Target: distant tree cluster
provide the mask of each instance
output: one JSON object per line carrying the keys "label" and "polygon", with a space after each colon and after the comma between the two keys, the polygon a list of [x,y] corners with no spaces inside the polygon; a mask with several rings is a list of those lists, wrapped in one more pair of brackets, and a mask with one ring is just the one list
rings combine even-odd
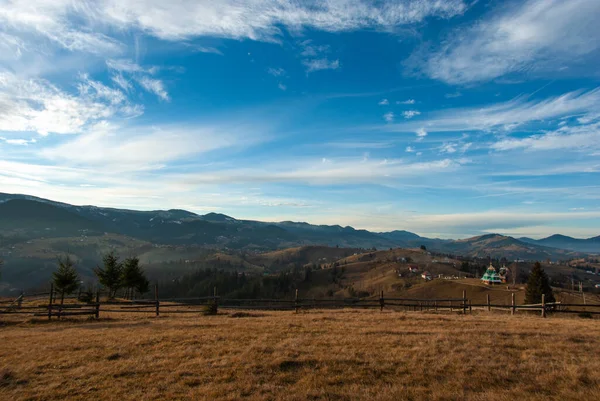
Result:
{"label": "distant tree cluster", "polygon": [[[98,266],[94,270],[100,284],[108,290],[110,298],[114,298],[118,290],[122,289],[126,289],[127,297],[132,297],[136,290],[140,295],[149,291],[149,281],[140,265],[138,257],[127,258],[122,263],[114,252],[110,252],[103,257],[103,263],[102,267]],[[64,301],[65,295],[71,294],[79,288],[81,283],[74,262],[69,255],[57,258],[57,269],[53,274],[53,287],[61,293],[61,305]]]}
{"label": "distant tree cluster", "polygon": [[127,289],[127,296],[131,297],[135,291],[141,294],[148,292],[149,288],[149,282],[139,264],[139,258],[135,257],[126,258],[122,263],[114,252],[110,252],[103,257],[103,265],[95,268],[94,272],[98,278],[100,284],[109,290],[109,298],[115,297],[118,289]]}

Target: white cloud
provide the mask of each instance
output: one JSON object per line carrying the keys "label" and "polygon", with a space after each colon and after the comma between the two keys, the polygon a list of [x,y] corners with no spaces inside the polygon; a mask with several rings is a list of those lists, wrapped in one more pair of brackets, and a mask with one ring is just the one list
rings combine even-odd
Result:
{"label": "white cloud", "polygon": [[515,2],[507,9],[503,7],[501,12],[494,12],[485,19],[466,30],[454,32],[439,50],[426,56],[424,61],[418,61],[418,55],[414,55],[413,59],[430,77],[450,83],[459,84],[488,80],[513,72],[530,68],[556,71],[556,66],[584,60],[587,55],[598,50],[600,46],[600,31],[597,26],[597,17],[600,13],[600,3],[596,0],[529,0],[525,2]]}
{"label": "white cloud", "polygon": [[379,103],[378,101],[378,105],[389,105],[389,103],[388,99],[382,99]]}
{"label": "white cloud", "polygon": [[132,89],[132,87],[131,83],[120,74],[116,74],[118,75],[112,75],[111,80],[124,90],[127,92],[128,91]]}
{"label": "white cloud", "polygon": [[147,76],[143,76],[137,79],[138,83],[146,90],[155,94],[160,98],[165,101],[170,101],[170,98],[166,90],[165,90],[163,82],[161,80],[150,78]]}
{"label": "white cloud", "polygon": [[418,141],[422,141],[428,134],[428,133],[424,128],[420,128],[416,130],[417,139]]}
{"label": "white cloud", "polygon": [[303,63],[307,69],[307,72],[311,72],[315,71],[331,69],[331,70],[335,70],[339,68],[339,60],[330,60],[326,58],[320,59],[303,60]]}
{"label": "white cloud", "polygon": [[300,46],[304,49],[300,54],[304,57],[313,58],[321,55],[330,51],[330,45],[313,45],[311,40],[306,40],[302,42],[301,41]]}
{"label": "white cloud", "polygon": [[456,144],[450,143],[444,143],[440,148],[440,152],[443,153],[454,153],[457,151],[456,146]]}
{"label": "white cloud", "polygon": [[283,91],[285,91],[287,88],[287,86],[281,83],[279,83],[278,86],[279,89]]}
{"label": "white cloud", "polygon": [[125,98],[120,91],[91,80],[85,75],[80,77],[79,86],[80,91],[79,95],[73,95],[62,91],[47,81],[40,79],[22,79],[13,74],[5,72],[0,72],[0,131],[33,131],[45,136],[49,133],[68,134],[79,133],[89,124],[118,115],[128,115]]}
{"label": "white cloud", "polygon": [[273,41],[281,35],[280,26],[284,26],[293,32],[305,28],[334,32],[371,28],[387,29],[398,25],[419,22],[430,16],[449,18],[464,12],[467,7],[462,0],[438,1],[412,1],[377,3],[371,3],[358,0],[339,1],[335,0],[298,2],[287,0],[254,0],[243,2],[232,0],[208,1],[181,0],[166,7],[158,0],[135,1],[106,0],[94,11],[96,16],[106,23],[137,28],[162,39],[177,40],[201,36],[214,36],[238,39]]}
{"label": "white cloud", "polygon": [[65,163],[71,166],[90,167],[102,166],[105,170],[153,169],[162,167],[166,163],[176,160],[181,160],[191,156],[219,149],[246,146],[260,140],[257,136],[251,135],[245,130],[243,134],[236,128],[201,127],[172,125],[157,127],[146,127],[142,126],[130,127],[118,126],[104,122],[91,127],[88,132],[78,136],[74,139],[51,148],[46,148],[41,151],[41,156],[51,161]]}
{"label": "white cloud", "polygon": [[572,91],[562,95],[541,100],[533,100],[527,101],[527,97],[523,96],[509,101],[481,107],[461,108],[450,109],[428,113],[432,117],[428,120],[416,122],[404,122],[388,126],[388,129],[400,132],[410,132],[424,126],[431,132],[488,130],[498,128],[515,127],[521,124],[537,121],[555,119],[580,113],[597,112],[600,108],[600,88],[588,91]]}
{"label": "white cloud", "polygon": [[32,144],[37,142],[35,138],[29,139],[31,140],[23,139],[8,139],[0,136],[0,140],[10,145],[27,146],[27,145]]}
{"label": "white cloud", "polygon": [[415,163],[407,163],[402,160],[386,159],[373,160],[366,158],[358,159],[354,158],[334,159],[327,158],[318,160],[300,160],[290,166],[290,163],[270,165],[265,165],[260,169],[252,168],[232,170],[224,170],[211,173],[193,174],[174,176],[172,180],[180,180],[183,184],[236,183],[263,182],[302,182],[320,185],[347,183],[369,183],[390,180],[401,177],[415,177],[437,173],[454,172],[469,161],[465,159],[446,159]]}
{"label": "white cloud", "polygon": [[131,60],[127,59],[106,59],[106,64],[109,69],[121,72],[132,73],[147,73],[149,74],[155,71],[152,67],[148,68],[145,68],[136,63]]}
{"label": "white cloud", "polygon": [[395,116],[393,112],[388,112],[383,115],[384,120],[389,123],[393,122],[395,118]]}
{"label": "white cloud", "polygon": [[[331,32],[349,31],[367,28],[389,30],[399,25],[419,22],[429,17],[449,18],[463,13],[467,7],[463,0],[452,0],[444,2],[424,0],[383,3],[371,3],[360,0],[335,0],[298,2],[290,0],[251,0],[243,2],[232,0],[209,1],[181,0],[169,3],[167,8],[161,0],[102,0],[86,2],[81,4],[68,0],[39,0],[34,2],[23,0],[4,2],[0,10],[0,26],[6,35],[26,32],[33,37],[29,39],[32,43],[41,37],[67,50],[101,54],[117,54],[123,50],[122,44],[117,40],[106,35],[116,31],[123,32],[140,31],[165,40],[183,40],[206,36],[274,42],[282,37],[281,26],[295,33],[305,28]],[[27,44],[15,43],[19,49],[27,49]],[[212,47],[198,47],[216,53]]]}
{"label": "white cloud", "polygon": [[406,152],[410,153],[414,153],[415,151],[415,149],[413,147],[409,146],[407,146],[405,150]]}
{"label": "white cloud", "polygon": [[446,93],[444,96],[447,98],[457,98],[462,96],[462,93],[457,91],[456,92],[450,93]]}
{"label": "white cloud", "polygon": [[224,54],[218,49],[214,47],[200,46],[194,46],[193,49],[194,51],[204,53],[215,54],[223,56]]}
{"label": "white cloud", "polygon": [[285,75],[286,71],[282,68],[275,68],[271,67],[267,69],[267,71],[269,74],[274,76],[277,77]]}
{"label": "white cloud", "polygon": [[402,114],[405,119],[410,119],[421,114],[419,111],[415,110],[407,110],[409,111],[404,111]]}
{"label": "white cloud", "polygon": [[415,100],[413,99],[407,99],[409,100],[401,101],[396,101],[396,104],[408,105],[412,105],[415,104]]}
{"label": "white cloud", "polygon": [[564,149],[596,149],[600,148],[600,128],[597,124],[590,126],[583,126],[571,128],[561,129],[557,131],[531,136],[524,138],[510,138],[502,140],[492,144],[490,148],[501,151],[505,151],[519,149],[523,149],[531,151],[542,151]]}
{"label": "white cloud", "polygon": [[557,212],[537,213],[529,211],[491,211],[449,214],[423,215],[410,216],[406,221],[407,226],[417,227],[421,230],[438,229],[442,227],[449,232],[456,232],[460,233],[477,231],[490,232],[497,232],[501,230],[505,232],[519,228],[543,224],[549,224],[556,223],[561,221],[570,222],[574,220],[582,220],[600,218],[600,211],[590,212]]}

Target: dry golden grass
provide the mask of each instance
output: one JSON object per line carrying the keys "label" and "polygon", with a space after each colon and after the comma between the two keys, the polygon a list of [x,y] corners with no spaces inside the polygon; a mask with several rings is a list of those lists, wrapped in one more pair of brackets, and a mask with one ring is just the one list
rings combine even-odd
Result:
{"label": "dry golden grass", "polygon": [[214,316],[162,316],[158,318],[116,315],[96,321],[74,320],[67,321],[8,323],[0,327],[0,400],[128,400],[164,400],[168,399],[223,400],[527,400],[539,399],[584,400],[600,399],[600,324],[598,320],[555,317],[513,316],[490,314],[462,315],[343,310],[335,311],[237,313],[230,311]]}

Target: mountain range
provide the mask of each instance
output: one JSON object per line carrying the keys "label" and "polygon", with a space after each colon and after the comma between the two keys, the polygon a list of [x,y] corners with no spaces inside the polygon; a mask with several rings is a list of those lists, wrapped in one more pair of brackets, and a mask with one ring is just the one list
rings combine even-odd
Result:
{"label": "mountain range", "polygon": [[537,240],[529,238],[515,238],[494,233],[460,240],[451,240],[422,237],[414,233],[402,230],[387,232],[375,232],[336,225],[314,225],[302,222],[265,222],[237,219],[223,214],[213,213],[202,215],[179,209],[150,211],[140,211],[90,206],[77,206],[26,195],[0,193],[0,245],[41,238],[92,236],[108,233],[118,234],[157,244],[188,246],[200,246],[208,248],[243,250],[272,250],[304,245],[322,245],[359,248],[411,248],[424,246],[433,251],[476,257],[505,257],[509,259],[566,259],[584,256],[589,253],[600,253],[600,236],[588,239],[579,239],[558,235]]}

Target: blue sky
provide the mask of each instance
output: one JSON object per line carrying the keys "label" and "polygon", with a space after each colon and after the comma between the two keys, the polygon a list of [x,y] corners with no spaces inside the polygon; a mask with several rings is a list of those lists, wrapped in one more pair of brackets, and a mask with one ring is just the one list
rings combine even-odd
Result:
{"label": "blue sky", "polygon": [[357,0],[296,1],[288,0],[211,1],[175,0],[20,1],[0,0],[0,191],[29,194],[71,203],[140,209],[184,208],[198,213],[221,212],[240,218],[305,221],[317,224],[339,224],[374,230],[406,229],[423,235],[456,238],[495,232],[517,236],[543,237],[558,232],[579,237],[600,235],[600,32],[597,28],[600,6],[597,0],[468,1],[464,0],[361,1]]}

